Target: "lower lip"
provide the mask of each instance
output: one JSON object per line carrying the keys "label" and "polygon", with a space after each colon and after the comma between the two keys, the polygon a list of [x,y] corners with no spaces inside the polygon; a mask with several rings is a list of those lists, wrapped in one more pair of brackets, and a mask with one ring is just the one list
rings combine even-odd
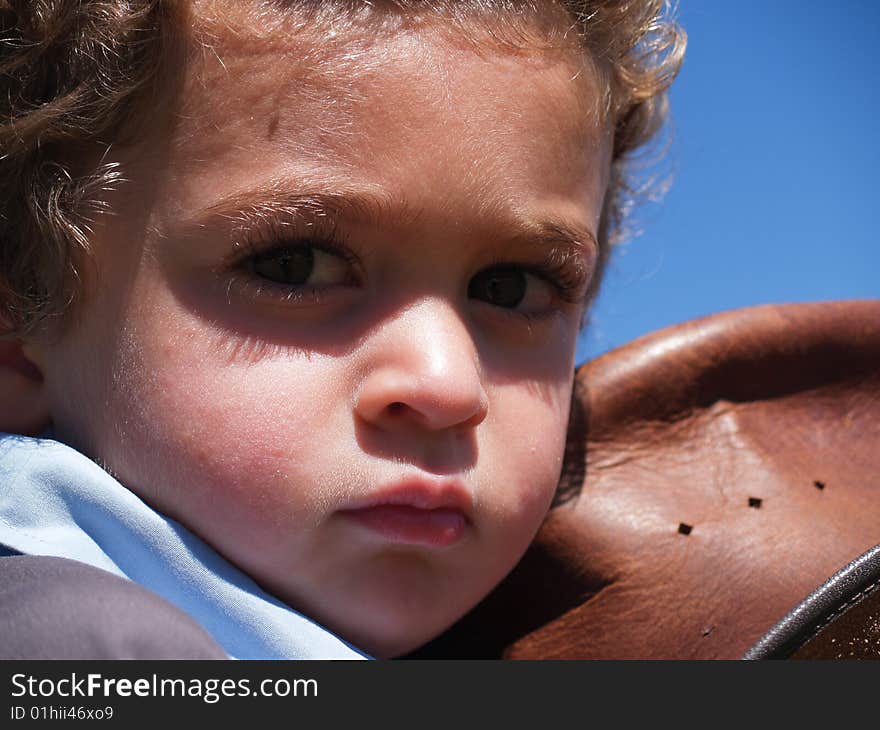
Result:
{"label": "lower lip", "polygon": [[440,547],[451,545],[461,539],[466,527],[466,517],[458,510],[448,508],[424,509],[403,505],[381,505],[373,507],[342,512],[345,516],[385,538],[395,542]]}

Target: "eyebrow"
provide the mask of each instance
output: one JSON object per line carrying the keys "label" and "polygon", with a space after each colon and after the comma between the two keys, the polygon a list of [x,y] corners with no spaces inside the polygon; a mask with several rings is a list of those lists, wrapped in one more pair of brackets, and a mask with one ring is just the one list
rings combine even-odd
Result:
{"label": "eyebrow", "polygon": [[[212,228],[224,223],[243,229],[268,221],[313,221],[324,218],[376,226],[396,225],[401,227],[412,225],[422,217],[422,211],[415,209],[403,198],[380,189],[364,188],[340,188],[332,190],[322,188],[291,190],[289,185],[270,184],[221,197],[216,203],[178,221],[178,227],[185,232]],[[525,217],[504,212],[499,205],[490,216],[508,222],[509,238],[551,247],[581,250],[588,255],[599,252],[597,237],[588,228],[554,215],[539,218]]]}
{"label": "eyebrow", "polygon": [[300,189],[292,192],[288,186],[270,184],[228,195],[182,222],[185,229],[210,227],[223,220],[244,225],[270,218],[331,217],[369,224],[392,223],[404,224],[413,222],[416,217],[405,201],[396,199],[384,191],[368,189]]}

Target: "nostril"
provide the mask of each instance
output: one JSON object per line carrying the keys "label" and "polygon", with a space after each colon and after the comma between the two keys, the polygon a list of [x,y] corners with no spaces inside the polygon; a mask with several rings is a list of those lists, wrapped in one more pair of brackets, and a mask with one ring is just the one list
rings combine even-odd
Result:
{"label": "nostril", "polygon": [[406,407],[404,403],[397,401],[389,404],[388,409],[389,414],[393,415],[397,415],[403,412]]}

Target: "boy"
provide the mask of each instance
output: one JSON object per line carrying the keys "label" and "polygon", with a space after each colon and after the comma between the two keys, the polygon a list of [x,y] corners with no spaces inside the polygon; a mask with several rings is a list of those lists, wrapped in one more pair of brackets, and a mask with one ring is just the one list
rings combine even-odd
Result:
{"label": "boy", "polygon": [[3,118],[2,382],[4,431],[51,435],[56,441],[5,438],[2,455],[6,492],[0,541],[13,553],[69,557],[131,578],[188,612],[231,657],[316,656],[400,656],[437,635],[484,597],[521,557],[550,505],[562,465],[577,333],[598,283],[625,190],[624,157],[651,137],[664,114],[664,91],[680,62],[682,37],[655,2],[245,2],[8,2],[3,12],[8,109]]}

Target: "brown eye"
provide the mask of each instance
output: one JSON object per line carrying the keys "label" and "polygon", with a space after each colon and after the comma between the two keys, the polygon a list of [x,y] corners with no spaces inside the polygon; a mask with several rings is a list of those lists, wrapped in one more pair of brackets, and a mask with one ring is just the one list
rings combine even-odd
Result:
{"label": "brown eye", "polygon": [[499,307],[510,308],[515,308],[521,303],[526,294],[528,284],[525,272],[519,268],[511,267],[497,267],[482,271],[472,278],[468,287],[468,294],[469,298],[480,300]]}
{"label": "brown eye", "polygon": [[349,262],[342,256],[319,247],[310,245],[298,245],[278,248],[256,254],[249,259],[249,268],[256,276],[274,283],[291,287],[309,286],[315,288],[320,288],[348,284],[352,278]]}
{"label": "brown eye", "polygon": [[251,260],[251,268],[254,273],[263,278],[280,284],[297,285],[302,285],[306,283],[312,274],[314,267],[314,250],[309,247],[302,246],[295,248],[290,248],[277,251],[258,254]]}

